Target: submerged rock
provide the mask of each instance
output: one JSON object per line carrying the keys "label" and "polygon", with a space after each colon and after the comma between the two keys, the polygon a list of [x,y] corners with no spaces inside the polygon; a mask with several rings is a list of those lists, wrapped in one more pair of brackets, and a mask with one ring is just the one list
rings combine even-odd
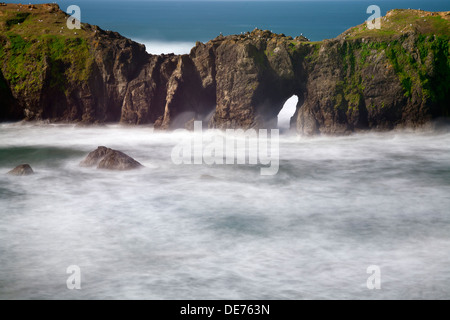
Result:
{"label": "submerged rock", "polygon": [[120,151],[114,150],[103,146],[99,146],[96,150],[92,151],[80,164],[80,166],[85,167],[90,167],[97,166],[97,169],[118,170],[124,171],[125,170],[130,170],[139,168],[143,166],[138,162],[124,153]]}
{"label": "submerged rock", "polygon": [[18,166],[12,170],[8,172],[9,175],[20,176],[25,176],[34,174],[34,172],[29,164],[23,164]]}
{"label": "submerged rock", "polygon": [[213,176],[206,174],[202,174],[200,177],[201,180],[209,180],[207,181],[217,180],[217,178]]}

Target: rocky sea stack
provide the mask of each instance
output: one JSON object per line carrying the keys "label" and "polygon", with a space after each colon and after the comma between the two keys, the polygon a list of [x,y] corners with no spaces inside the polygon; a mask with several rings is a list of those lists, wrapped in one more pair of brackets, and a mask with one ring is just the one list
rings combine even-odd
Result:
{"label": "rocky sea stack", "polygon": [[437,118],[450,116],[450,61],[449,56],[450,12],[435,13],[416,10],[391,10],[381,21],[381,30],[368,30],[365,24],[350,29],[335,39],[313,42],[303,37],[294,38],[257,29],[242,35],[220,36],[206,43],[198,42],[188,55],[149,55],[143,46],[123,37],[117,33],[105,31],[96,26],[82,24],[82,30],[69,30],[65,27],[67,16],[55,3],[33,6],[9,4],[0,8],[0,120],[26,120],[47,119],[51,121],[61,121],[90,123],[119,122],[130,124],[153,124],[159,128],[191,127],[193,119],[206,121],[211,128],[272,128],[277,126],[277,115],[288,98],[297,94],[299,102],[290,124],[301,134],[337,134],[372,129],[386,130],[401,127],[416,127]]}
{"label": "rocky sea stack", "polygon": [[80,166],[85,167],[97,167],[97,169],[116,170],[122,171],[131,170],[143,167],[141,164],[132,158],[120,151],[115,150],[102,146],[100,146],[95,150],[90,153],[80,164]]}
{"label": "rocky sea stack", "polygon": [[12,170],[8,172],[8,175],[19,176],[24,176],[33,175],[34,173],[34,172],[29,164],[23,164],[18,166]]}

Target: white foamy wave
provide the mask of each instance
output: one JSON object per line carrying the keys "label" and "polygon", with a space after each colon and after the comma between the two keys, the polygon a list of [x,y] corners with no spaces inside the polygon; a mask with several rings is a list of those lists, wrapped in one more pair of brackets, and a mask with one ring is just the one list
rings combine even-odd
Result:
{"label": "white foamy wave", "polygon": [[[294,299],[447,299],[450,295],[450,255],[449,217],[450,197],[450,131],[417,130],[413,131],[372,132],[339,137],[299,137],[292,135],[280,135],[280,170],[276,176],[261,176],[258,167],[247,165],[177,165],[170,159],[174,146],[185,138],[198,139],[197,132],[160,132],[149,126],[132,127],[116,125],[78,127],[74,125],[28,123],[0,124],[0,299]],[[123,151],[145,165],[140,171],[114,172],[79,167],[78,163],[100,144]],[[65,275],[68,265],[80,266],[82,290],[67,290]],[[378,265],[381,270],[381,290],[367,290],[368,265]],[[30,163],[36,174],[28,177],[12,177],[4,173],[21,163]],[[208,141],[213,132],[205,131],[204,136]]]}
{"label": "white foamy wave", "polygon": [[172,53],[177,54],[189,54],[191,49],[195,46],[195,42],[177,42],[171,41],[149,40],[134,40],[137,42],[144,44],[146,47],[146,51],[150,54],[168,54]]}
{"label": "white foamy wave", "polygon": [[290,127],[290,121],[296,110],[296,108],[298,101],[298,97],[294,95],[289,99],[286,101],[282,109],[278,115],[278,127],[281,129],[289,129]]}

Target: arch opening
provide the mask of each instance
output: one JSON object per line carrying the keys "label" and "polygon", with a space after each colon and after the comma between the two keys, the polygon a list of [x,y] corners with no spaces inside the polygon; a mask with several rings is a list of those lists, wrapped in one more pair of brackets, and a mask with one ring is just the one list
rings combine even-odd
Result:
{"label": "arch opening", "polygon": [[278,114],[278,123],[277,127],[281,132],[285,132],[290,131],[291,127],[291,121],[292,117],[296,114],[298,102],[299,102],[299,97],[296,95],[294,95],[288,99],[284,104],[282,108]]}

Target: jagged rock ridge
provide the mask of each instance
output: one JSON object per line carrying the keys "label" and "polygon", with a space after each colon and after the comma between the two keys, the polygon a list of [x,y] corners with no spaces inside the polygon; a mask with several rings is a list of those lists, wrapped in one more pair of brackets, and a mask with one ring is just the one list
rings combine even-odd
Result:
{"label": "jagged rock ridge", "polygon": [[[419,126],[436,117],[449,116],[450,70],[449,54],[450,12],[434,13],[416,10],[392,10],[383,18],[381,30],[367,30],[365,24],[350,29],[335,39],[313,42],[303,37],[293,38],[256,29],[243,35],[221,36],[206,43],[197,43],[189,55],[147,55],[145,47],[114,33],[84,23],[79,31],[65,29],[66,15],[55,5],[22,6],[10,4],[0,8],[0,120],[28,119],[48,119],[52,121],[117,122],[132,124],[153,124],[159,128],[191,127],[193,120],[204,120],[210,127],[223,128],[271,128],[276,126],[276,117],[286,100],[293,95],[299,96],[297,110],[290,123],[298,132],[306,134],[325,133],[336,134],[368,129],[390,129],[401,126]],[[28,27],[40,23],[44,27],[37,31]]]}

